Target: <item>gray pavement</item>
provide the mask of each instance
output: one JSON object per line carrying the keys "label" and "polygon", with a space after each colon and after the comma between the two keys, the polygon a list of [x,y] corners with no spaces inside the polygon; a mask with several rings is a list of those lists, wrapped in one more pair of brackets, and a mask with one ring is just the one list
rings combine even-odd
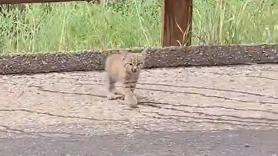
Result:
{"label": "gray pavement", "polygon": [[238,156],[278,156],[278,137],[277,135],[278,131],[265,131],[243,130],[239,130],[237,131],[230,131],[208,132],[197,131],[181,132],[155,132],[147,134],[137,133],[130,135],[111,135],[84,137],[46,137],[30,138],[8,139],[4,139],[0,141],[0,149],[1,155],[11,156],[18,155],[35,156],[39,155],[46,156],[54,155],[65,156],[159,156]]}

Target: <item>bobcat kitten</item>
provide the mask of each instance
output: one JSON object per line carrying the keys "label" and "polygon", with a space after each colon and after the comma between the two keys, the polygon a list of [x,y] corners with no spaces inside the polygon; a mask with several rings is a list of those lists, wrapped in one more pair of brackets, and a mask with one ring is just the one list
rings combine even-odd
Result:
{"label": "bobcat kitten", "polygon": [[[107,72],[108,89],[109,93],[107,97],[111,100],[114,100],[119,98],[124,100],[133,107],[137,107],[137,99],[134,93],[135,88],[138,80],[141,69],[143,67],[144,59],[144,54],[137,54],[133,53],[123,52],[122,53],[109,55],[106,60],[105,66],[106,74]],[[122,86],[121,90],[117,90],[114,84],[118,82],[122,84]]]}

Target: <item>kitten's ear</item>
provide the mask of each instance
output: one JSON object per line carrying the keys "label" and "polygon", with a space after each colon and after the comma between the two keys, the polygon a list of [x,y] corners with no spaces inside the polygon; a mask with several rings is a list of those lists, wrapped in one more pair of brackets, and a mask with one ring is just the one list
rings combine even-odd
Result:
{"label": "kitten's ear", "polygon": [[122,61],[125,61],[127,59],[128,55],[128,53],[124,51],[120,54],[122,54]]}
{"label": "kitten's ear", "polygon": [[137,59],[138,59],[143,62],[145,59],[145,55],[141,53],[137,53]]}
{"label": "kitten's ear", "polygon": [[143,49],[140,55],[142,61],[144,61],[146,59],[147,53],[147,52],[149,48],[144,48],[146,49]]}
{"label": "kitten's ear", "polygon": [[146,47],[148,48],[144,48],[141,53],[141,54],[146,55],[150,48]]}

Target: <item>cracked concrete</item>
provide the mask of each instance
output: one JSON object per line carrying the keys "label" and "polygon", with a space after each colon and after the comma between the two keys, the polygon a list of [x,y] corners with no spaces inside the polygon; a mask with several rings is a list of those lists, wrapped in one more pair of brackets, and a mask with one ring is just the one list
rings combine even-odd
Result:
{"label": "cracked concrete", "polygon": [[[152,134],[156,132],[162,132],[177,138],[190,135],[199,136],[194,132],[208,132],[219,131],[221,136],[225,130],[239,131],[244,130],[249,131],[274,131],[271,138],[275,138],[278,127],[278,65],[252,65],[248,66],[181,68],[155,69],[143,70],[136,92],[139,98],[139,109],[132,109],[121,101],[109,101],[105,98],[106,90],[104,84],[104,72],[87,72],[55,73],[31,75],[0,75],[0,137],[4,139],[37,138],[44,137],[57,138],[69,138],[103,136],[134,135],[138,137],[144,134]],[[278,142],[273,141],[272,145],[277,148]],[[6,144],[0,141],[0,144],[3,148]],[[152,137],[161,136],[161,134],[156,134]],[[260,145],[257,140],[254,144]],[[264,133],[262,139],[267,137]]]}
{"label": "cracked concrete", "polygon": [[253,65],[251,66],[216,67],[152,69],[143,71],[135,93],[139,96],[140,105],[138,109],[132,109],[121,101],[108,101],[105,97],[106,90],[104,85],[103,72],[85,72],[40,74],[34,75],[11,75],[1,76],[0,97],[0,129],[1,137],[18,137],[28,135],[86,135],[118,133],[131,133],[134,131],[176,131],[193,130],[256,129],[278,129],[278,65]]}

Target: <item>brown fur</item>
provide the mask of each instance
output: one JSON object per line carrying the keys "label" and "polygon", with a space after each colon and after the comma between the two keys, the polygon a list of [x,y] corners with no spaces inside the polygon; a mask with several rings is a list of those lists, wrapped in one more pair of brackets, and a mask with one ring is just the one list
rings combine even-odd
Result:
{"label": "brown fur", "polygon": [[[107,97],[111,100],[118,99],[118,98],[123,99],[129,104],[133,107],[136,107],[138,102],[134,92],[136,85],[137,81],[138,81],[141,69],[143,67],[144,59],[144,54],[139,54],[124,52],[122,52],[118,54],[113,54],[107,57],[105,65],[105,69],[107,74],[108,88],[109,93]],[[118,82],[122,84],[122,86],[121,90],[117,90],[114,85]]]}

